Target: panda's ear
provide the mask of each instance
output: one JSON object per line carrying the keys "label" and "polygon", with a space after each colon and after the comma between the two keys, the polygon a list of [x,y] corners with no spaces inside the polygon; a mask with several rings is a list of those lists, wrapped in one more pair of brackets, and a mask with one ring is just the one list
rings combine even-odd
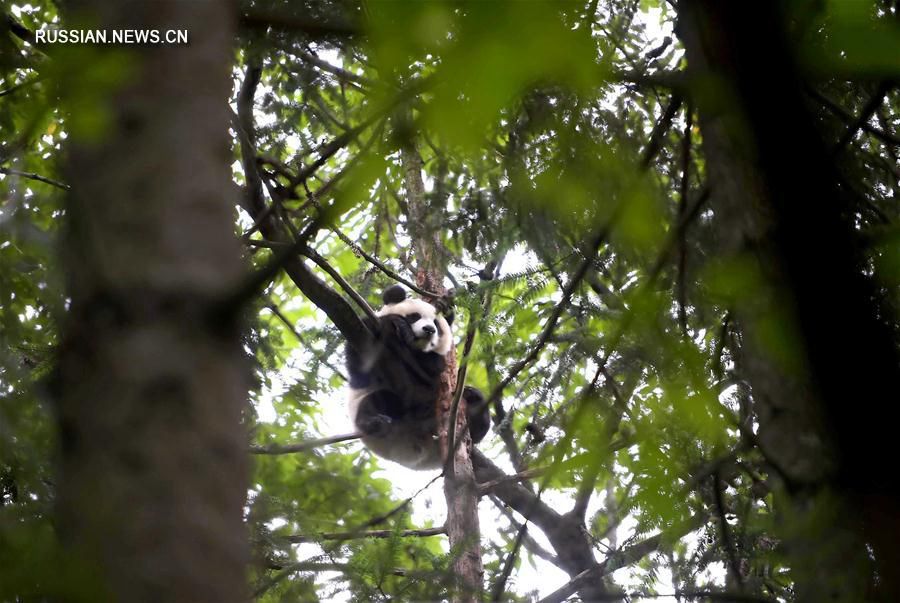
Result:
{"label": "panda's ear", "polygon": [[385,305],[400,303],[406,299],[406,290],[400,285],[396,284],[384,290],[382,298]]}

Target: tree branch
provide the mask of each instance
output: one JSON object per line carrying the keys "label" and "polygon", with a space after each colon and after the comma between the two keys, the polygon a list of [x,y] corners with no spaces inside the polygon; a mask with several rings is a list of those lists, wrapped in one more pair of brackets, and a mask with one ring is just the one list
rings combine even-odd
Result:
{"label": "tree branch", "polygon": [[331,363],[329,359],[325,357],[317,350],[308,345],[305,339],[290,322],[287,317],[283,314],[278,306],[274,301],[270,300],[270,302],[267,306],[271,312],[275,315],[303,346],[323,364],[333,371],[342,380],[346,382],[349,381],[348,377],[338,368]]}
{"label": "tree branch", "polygon": [[550,339],[562,313],[569,304],[576,288],[583,279],[594,260],[600,247],[606,239],[619,212],[618,208],[606,224],[592,240],[589,247],[591,252],[584,259],[563,291],[562,297],[553,310],[540,335],[526,356],[512,367],[506,377],[496,386],[487,399],[486,403],[491,404],[500,398],[505,387],[515,379],[521,371],[538,358],[539,354]]}
{"label": "tree branch", "polygon": [[[283,268],[291,279],[311,302],[326,313],[350,345],[364,351],[372,343],[372,335],[346,300],[310,271],[301,259],[297,257],[295,247],[313,234],[315,228],[309,227],[300,240],[290,244],[292,253],[283,253],[278,256],[278,261],[269,264],[268,269]],[[263,188],[256,161],[256,151],[254,147],[253,102],[255,91],[261,76],[261,67],[252,64],[247,66],[247,72],[237,100],[237,112],[238,122],[235,126],[240,140],[242,164],[247,182],[245,206],[256,221],[267,240],[278,243],[285,242],[285,236],[280,230],[263,198]],[[267,274],[258,274],[256,280],[257,284]],[[241,294],[246,295],[249,285]]]}
{"label": "tree branch", "polygon": [[367,78],[356,74],[321,59],[311,53],[296,48],[295,52],[305,61],[344,80],[350,81],[365,86],[372,86],[373,82]]}
{"label": "tree branch", "polygon": [[893,86],[893,82],[881,82],[873,94],[864,105],[859,115],[850,125],[850,126],[835,146],[833,152],[835,156],[839,155],[847,146],[861,129],[868,123],[871,117],[883,102],[885,96]]}
{"label": "tree branch", "polygon": [[[854,119],[853,115],[827,96],[811,88],[807,88],[806,92],[826,108],[846,123],[853,123]],[[874,127],[867,120],[859,121],[855,129],[862,129],[889,146],[896,147],[900,147],[900,138],[892,134]],[[834,147],[837,149],[838,145]]]}
{"label": "tree branch", "polygon": [[334,225],[329,229],[337,235],[339,239],[349,246],[355,253],[361,256],[378,269],[391,278],[401,283],[407,287],[412,291],[426,298],[436,299],[441,297],[439,294],[417,287],[414,283],[395,272],[389,268],[375,257],[363,250],[361,246],[355,243]]}
{"label": "tree branch", "polygon": [[16,176],[48,184],[60,189],[68,191],[71,187],[64,183],[30,172],[26,172],[13,169],[0,167],[0,174],[3,174],[12,176]]}
{"label": "tree branch", "polygon": [[[539,601],[539,603],[561,603],[578,591],[586,584],[637,562],[646,556],[662,548],[665,543],[677,542],[680,538],[702,526],[706,521],[706,515],[697,515],[677,529],[655,535],[635,544],[615,552],[611,555],[601,564],[597,564],[576,575],[570,582]],[[617,601],[626,597],[625,593],[609,593],[593,600],[599,601]]]}
{"label": "tree branch", "polygon": [[298,543],[317,542],[324,540],[335,540],[340,541],[370,538],[391,538],[396,536],[403,537],[427,537],[447,534],[444,526],[439,527],[401,530],[402,531],[388,530],[382,530],[335,532],[328,532],[311,535],[292,535],[275,538],[294,544]]}
{"label": "tree branch", "polygon": [[250,446],[248,451],[252,454],[263,455],[276,455],[289,454],[303,452],[327,445],[358,439],[361,437],[361,433],[356,432],[348,434],[345,434],[309,440],[293,444],[282,445],[276,444],[265,446]]}

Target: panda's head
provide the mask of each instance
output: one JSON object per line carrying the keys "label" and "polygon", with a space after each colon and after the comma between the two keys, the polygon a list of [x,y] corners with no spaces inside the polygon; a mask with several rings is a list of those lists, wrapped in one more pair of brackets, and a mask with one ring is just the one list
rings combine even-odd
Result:
{"label": "panda's head", "polygon": [[415,299],[407,299],[405,290],[399,285],[394,285],[385,290],[383,294],[384,307],[378,312],[378,316],[395,315],[402,316],[410,326],[414,337],[413,345],[418,349],[424,352],[433,352],[443,356],[448,353],[452,345],[452,335],[449,324],[445,318],[439,314],[434,306],[423,300]]}

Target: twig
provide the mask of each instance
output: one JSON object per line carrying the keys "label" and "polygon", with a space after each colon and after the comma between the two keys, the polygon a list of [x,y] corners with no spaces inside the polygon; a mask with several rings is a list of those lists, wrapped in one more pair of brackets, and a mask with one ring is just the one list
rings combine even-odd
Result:
{"label": "twig", "polygon": [[507,375],[494,389],[485,404],[491,404],[501,396],[503,389],[517,377],[519,373],[538,357],[540,353],[549,340],[564,310],[568,305],[575,290],[586,274],[593,261],[600,247],[606,239],[619,213],[618,207],[607,223],[594,238],[590,245],[590,252],[584,259],[578,269],[572,277],[563,292],[562,298],[554,308],[535,344],[524,358],[515,364]]}
{"label": "twig", "polygon": [[546,473],[549,470],[546,468],[534,468],[507,475],[485,482],[478,484],[479,494],[484,495],[488,493],[498,486],[510,482],[516,482],[528,480],[538,477]]}
{"label": "twig", "polygon": [[442,535],[446,534],[446,530],[443,526],[430,528],[412,529],[398,531],[392,530],[385,530],[355,531],[322,533],[313,535],[292,535],[276,538],[293,544],[311,542],[318,542],[324,540],[335,540],[339,541],[369,538],[414,537],[426,537]]}
{"label": "twig", "polygon": [[893,86],[893,82],[882,82],[860,111],[860,113],[837,143],[832,151],[835,156],[839,155],[856,135],[859,130],[865,126],[871,117],[883,102],[885,96]]}
{"label": "twig", "polygon": [[276,316],[304,347],[308,350],[322,363],[330,369],[344,381],[349,381],[348,377],[340,370],[331,363],[329,359],[320,354],[317,350],[308,345],[306,341],[283,313],[275,302],[271,300],[267,307]]}
{"label": "twig", "polygon": [[[687,534],[703,525],[707,519],[705,515],[697,515],[678,529],[670,532],[657,534],[633,545],[622,549],[614,553],[601,564],[597,564],[579,573],[566,584],[537,603],[561,603],[585,585],[639,560],[657,550],[667,542],[674,542],[683,535]],[[594,600],[601,601],[605,600],[620,601],[626,596],[620,592],[612,592],[599,598],[595,596]]]}
{"label": "twig", "polygon": [[322,563],[305,561],[291,564],[285,566],[274,576],[264,581],[253,593],[253,598],[259,598],[274,586],[292,574],[302,571],[316,572],[327,571],[342,571],[347,569],[347,564],[331,563]]}
{"label": "twig", "polygon": [[294,51],[305,61],[342,79],[347,80],[365,86],[372,86],[373,82],[367,78],[356,74],[321,59],[311,53],[299,49]]}
{"label": "twig", "polygon": [[371,519],[365,522],[356,529],[363,529],[377,525],[382,523],[391,517],[405,509],[416,497],[428,488],[439,479],[441,478],[442,474],[438,473],[426,484],[412,495],[396,506],[391,510],[384,514]]}
{"label": "twig", "polygon": [[6,89],[0,91],[0,97],[3,97],[12,94],[20,89],[24,88],[37,83],[43,80],[43,76],[38,75],[29,79],[13,85]]}
{"label": "twig", "polygon": [[244,241],[247,246],[252,247],[274,249],[281,249],[285,247],[291,245],[288,243],[256,239],[248,239]]}
{"label": "twig", "polygon": [[726,516],[726,511],[722,493],[724,486],[718,466],[713,472],[713,491],[716,509],[720,525],[721,544],[725,551],[729,561],[728,568],[731,575],[739,587],[742,587],[743,582],[734,544]]}
{"label": "twig", "polygon": [[[854,122],[854,117],[837,103],[818,91],[808,88],[807,93],[814,98],[826,108],[847,123]],[[894,135],[874,127],[867,120],[860,123],[858,127],[862,129],[888,145],[896,147],[900,147],[900,138]]]}
{"label": "twig", "polygon": [[40,175],[35,173],[21,171],[9,168],[4,168],[0,167],[0,174],[22,177],[28,179],[42,182],[67,191],[71,189],[69,185]]}
{"label": "twig", "polygon": [[420,288],[410,281],[393,271],[372,255],[363,250],[359,245],[354,242],[335,226],[329,228],[346,244],[354,251],[391,278],[401,283],[407,287],[412,291],[424,297],[435,299],[442,297],[435,293]]}
{"label": "twig", "polygon": [[[531,536],[526,534],[523,540],[523,544],[529,552],[549,562],[558,567],[561,567],[561,563],[558,557],[545,549]],[[522,526],[516,519],[512,510],[503,503],[498,497],[491,495],[489,497],[491,501],[516,530],[520,530]]]}
{"label": "twig", "polygon": [[[693,112],[689,105],[686,111],[684,132],[682,137],[681,154],[681,162],[682,176],[679,188],[679,197],[678,216],[680,222],[687,210],[687,198],[689,186],[692,140]],[[685,230],[681,229],[679,233],[678,246],[679,252],[676,290],[677,288],[678,318],[684,337],[689,338],[686,309],[686,274],[687,252]]]}
{"label": "twig", "polygon": [[496,581],[491,589],[491,596],[490,600],[495,603],[500,602],[505,592],[506,585],[512,572],[515,561],[518,557],[519,551],[525,538],[527,537],[527,517],[525,522],[519,527],[517,535],[512,547],[507,554],[501,571]]}
{"label": "twig", "polygon": [[277,455],[303,452],[320,447],[352,440],[359,439],[362,434],[355,432],[349,434],[345,434],[323,438],[308,440],[294,444],[283,445],[253,446],[248,447],[251,454],[266,455]]}
{"label": "twig", "polygon": [[345,292],[363,311],[374,323],[378,323],[378,318],[373,310],[362,296],[315,250],[306,246],[299,252],[308,257],[334,279]]}
{"label": "twig", "polygon": [[651,133],[650,139],[642,155],[641,164],[642,168],[647,168],[658,153],[662,145],[662,139],[668,131],[677,112],[681,108],[682,100],[680,93],[673,93],[670,101],[661,117],[656,123]]}

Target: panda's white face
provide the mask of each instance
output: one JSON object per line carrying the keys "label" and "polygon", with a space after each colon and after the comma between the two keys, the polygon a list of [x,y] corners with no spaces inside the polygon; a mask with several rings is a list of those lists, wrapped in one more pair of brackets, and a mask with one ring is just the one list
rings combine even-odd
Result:
{"label": "panda's white face", "polygon": [[410,326],[415,338],[414,346],[424,352],[434,352],[441,355],[447,355],[452,343],[452,338],[449,325],[443,317],[437,313],[435,307],[423,300],[413,299],[407,299],[397,303],[387,305],[378,312],[378,316],[391,315],[403,316]]}

